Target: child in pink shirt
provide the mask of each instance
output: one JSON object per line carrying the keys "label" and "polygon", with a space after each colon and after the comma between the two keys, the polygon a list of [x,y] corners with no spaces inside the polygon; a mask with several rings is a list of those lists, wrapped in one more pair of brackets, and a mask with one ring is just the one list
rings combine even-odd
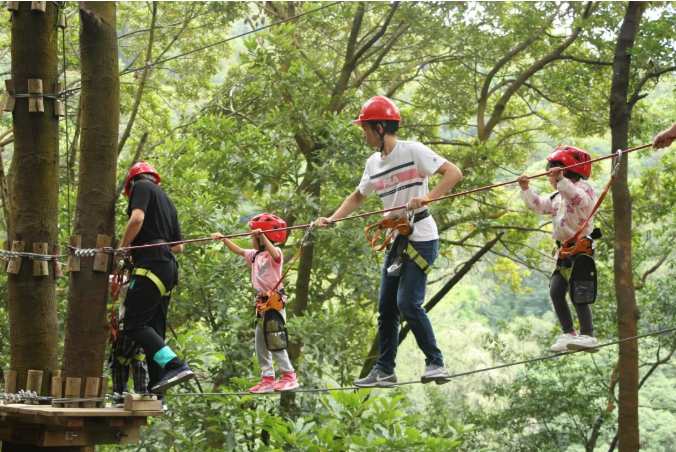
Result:
{"label": "child in pink shirt", "polygon": [[[536,195],[529,187],[529,180],[524,174],[517,179],[521,189],[520,195],[527,207],[534,213],[551,216],[553,225],[553,237],[559,245],[575,235],[576,231],[589,219],[580,237],[591,236],[594,229],[593,220],[590,216],[596,202],[597,197],[592,187],[587,181],[591,174],[591,162],[567,170],[562,168],[591,160],[589,153],[571,146],[562,146],[554,150],[547,158],[548,180],[553,189],[557,190],[553,195],[543,197]],[[590,304],[574,304],[580,325],[581,335],[576,334],[571,311],[566,300],[572,264],[574,259],[570,257],[562,258],[557,252],[557,260],[550,284],[550,295],[563,332],[556,342],[549,348],[553,352],[562,352],[568,350],[584,350],[591,353],[597,352],[598,341],[594,336],[593,316]]]}
{"label": "child in pink shirt", "polygon": [[[281,299],[285,302],[287,297],[283,293],[283,286],[275,287],[282,276],[283,258],[281,249],[275,246],[273,242],[283,242],[286,238],[286,230],[280,231],[274,230],[286,228],[285,222],[275,215],[263,214],[255,216],[249,223],[253,235],[251,237],[253,249],[243,249],[224,237],[220,240],[234,253],[245,257],[247,265],[251,266],[252,281],[257,300],[274,290],[282,294]],[[252,393],[268,393],[290,391],[300,387],[286,350],[268,351],[263,328],[257,319],[255,335],[255,347],[258,360],[262,373],[262,382],[248,390]],[[282,377],[279,381],[275,381],[274,361],[282,372]],[[212,238],[217,239],[223,236],[218,233],[213,233]],[[280,313],[285,320],[285,310],[281,309]]]}

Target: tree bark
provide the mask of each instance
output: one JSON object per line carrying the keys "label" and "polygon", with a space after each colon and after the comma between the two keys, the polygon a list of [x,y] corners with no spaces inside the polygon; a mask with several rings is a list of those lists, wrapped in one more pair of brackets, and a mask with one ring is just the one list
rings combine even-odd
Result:
{"label": "tree bark", "polygon": [[[80,36],[82,79],[82,113],[77,204],[74,217],[74,234],[81,236],[82,248],[95,248],[98,234],[114,236],[114,224],[117,150],[119,126],[119,79],[116,16],[115,2],[83,2],[80,9],[81,25]],[[63,366],[63,377],[101,377],[103,369],[107,324],[106,308],[107,300],[108,272],[92,272],[93,259],[82,259],[80,272],[71,272],[68,299],[68,309]]]}
{"label": "tree bark", "polygon": [[[632,225],[631,198],[627,181],[628,155],[622,159],[617,177],[612,187],[612,193],[614,212],[614,269],[617,306],[618,330],[620,339],[636,336],[639,313],[636,303],[632,266]],[[646,6],[646,2],[629,2],[619,34],[613,64],[613,75],[610,98],[610,122],[613,151],[628,148],[629,121],[631,116],[631,108],[627,103],[631,61],[631,50],[634,44],[643,12]],[[639,428],[638,405],[639,375],[638,341],[629,341],[619,344],[619,370],[618,429],[619,451],[639,451]]]}
{"label": "tree bark", "polygon": [[[44,98],[44,113],[29,113],[29,99],[17,98],[13,113],[14,133],[14,147],[11,210],[11,229],[8,234],[9,240],[25,241],[25,251],[33,252],[33,243],[47,243],[50,250],[57,242],[59,145],[58,120],[54,113],[54,101]],[[47,377],[58,366],[58,324],[54,276],[34,277],[32,261],[24,258],[18,275],[8,275],[8,302],[10,337],[10,369],[18,372],[17,389],[25,389],[28,370],[42,370]],[[17,93],[28,93],[28,79],[41,79],[44,93],[53,93],[57,72],[57,39],[52,39],[58,11],[52,3],[48,3],[45,14],[31,11],[31,2],[19,2],[19,11],[14,13],[11,25],[11,72]],[[5,441],[2,446],[3,452],[37,450],[36,446],[16,445]],[[43,377],[42,393],[47,394],[50,380]]]}

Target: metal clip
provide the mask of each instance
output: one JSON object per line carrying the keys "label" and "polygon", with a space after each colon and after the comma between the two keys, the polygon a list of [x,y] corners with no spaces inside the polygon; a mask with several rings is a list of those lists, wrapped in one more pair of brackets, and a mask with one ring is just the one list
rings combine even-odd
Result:
{"label": "metal clip", "polygon": [[620,166],[623,153],[622,149],[618,149],[616,155],[617,153],[617,159],[615,164],[610,175],[614,178],[617,176],[617,172],[619,171],[619,166]]}

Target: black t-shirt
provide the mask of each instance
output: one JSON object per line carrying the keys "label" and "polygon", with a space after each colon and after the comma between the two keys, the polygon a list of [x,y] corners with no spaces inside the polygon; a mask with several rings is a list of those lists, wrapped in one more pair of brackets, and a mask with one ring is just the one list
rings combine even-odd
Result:
{"label": "black t-shirt", "polygon": [[[129,217],[134,209],[142,209],[145,213],[144,222],[136,238],[132,241],[131,246],[143,245],[159,239],[170,242],[183,240],[178,219],[177,211],[173,203],[160,187],[149,181],[142,180],[134,184],[129,201],[127,213]],[[132,251],[132,258],[135,265],[153,261],[169,261],[175,259],[169,246],[158,246]]]}

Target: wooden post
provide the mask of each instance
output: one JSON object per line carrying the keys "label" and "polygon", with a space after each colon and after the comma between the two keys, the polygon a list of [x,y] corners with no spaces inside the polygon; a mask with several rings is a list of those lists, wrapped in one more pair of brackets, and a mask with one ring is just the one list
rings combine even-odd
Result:
{"label": "wooden post", "polygon": [[[77,257],[71,254],[68,258],[66,269],[66,272],[80,272],[80,257]],[[69,237],[69,246],[74,247],[80,249],[81,247],[81,236],[77,235],[73,235]]]}
{"label": "wooden post", "polygon": [[10,394],[16,393],[17,371],[11,370],[5,372],[5,383],[4,392]]}
{"label": "wooden post", "polygon": [[[22,259],[21,257],[15,257],[10,260],[7,267],[7,274],[13,274],[18,275],[20,270]],[[24,252],[25,242],[21,241],[12,241],[12,251],[17,252]]]}
{"label": "wooden post", "polygon": [[[100,379],[92,377],[87,377],[85,387],[84,398],[98,398],[100,390]],[[84,408],[95,408],[99,404],[96,402],[84,402],[83,405]]]}
{"label": "wooden post", "polygon": [[[44,260],[33,259],[33,272],[34,276],[49,276],[49,262]],[[38,254],[48,254],[48,243],[33,243],[33,253]]]}
{"label": "wooden post", "polygon": [[59,13],[59,21],[58,25],[61,29],[65,29],[66,27],[66,15],[64,10],[60,8]]}
{"label": "wooden post", "polygon": [[28,373],[26,388],[27,391],[35,392],[39,395],[42,395],[42,387],[43,371],[33,370],[29,370]]}
{"label": "wooden post", "polygon": [[56,370],[52,372],[50,396],[54,398],[62,398],[63,392],[63,387],[61,374],[61,370]]}
{"label": "wooden post", "polygon": [[[81,390],[80,392],[81,384],[81,378],[68,377],[66,380],[65,394],[65,398],[81,398]],[[76,402],[74,403],[65,403],[64,406],[66,408],[78,408],[80,404]]]}
{"label": "wooden post", "polygon": [[[107,377],[102,377],[101,380],[101,385],[99,393],[99,397],[104,398],[106,397],[108,391],[109,383],[110,379]],[[105,400],[101,401],[103,402],[99,402],[99,407],[105,408],[106,404]]]}
{"label": "wooden post", "polygon": [[[93,266],[93,271],[102,272],[108,272],[109,266],[109,260],[110,255],[105,253],[96,253]],[[110,247],[112,242],[112,236],[109,236],[98,234],[97,237],[96,247],[97,249],[106,247]]]}
{"label": "wooden post", "polygon": [[[5,260],[3,263],[2,272],[5,273],[7,272],[7,268],[8,266],[9,260]],[[9,243],[8,241],[4,241],[3,244],[3,248],[4,250],[9,251]]]}
{"label": "wooden post", "polygon": [[[55,116],[65,116],[65,105],[63,99],[55,99]],[[64,87],[63,83],[56,83],[54,93],[57,94],[63,91]]]}
{"label": "wooden post", "polygon": [[46,10],[46,1],[32,1],[31,4],[31,9],[35,11],[45,12]]}
{"label": "wooden post", "polygon": [[[14,108],[16,99],[12,97],[8,97],[8,98],[4,106],[3,110],[7,112],[12,112]],[[11,80],[5,80],[6,90],[9,94],[15,94],[14,89],[14,81],[10,79]],[[18,5],[18,2],[14,2],[12,3],[17,3]]]}
{"label": "wooden post", "polygon": [[[58,259],[54,259],[54,277],[56,278],[60,277],[63,277],[62,264]],[[55,245],[54,251],[54,255],[61,255],[62,253],[62,247],[59,245]]]}
{"label": "wooden post", "polygon": [[[44,102],[42,97],[29,97],[29,112],[44,112]],[[43,88],[41,79],[28,79],[28,90],[29,94],[43,94]],[[41,2],[32,2],[35,3],[43,3]]]}

